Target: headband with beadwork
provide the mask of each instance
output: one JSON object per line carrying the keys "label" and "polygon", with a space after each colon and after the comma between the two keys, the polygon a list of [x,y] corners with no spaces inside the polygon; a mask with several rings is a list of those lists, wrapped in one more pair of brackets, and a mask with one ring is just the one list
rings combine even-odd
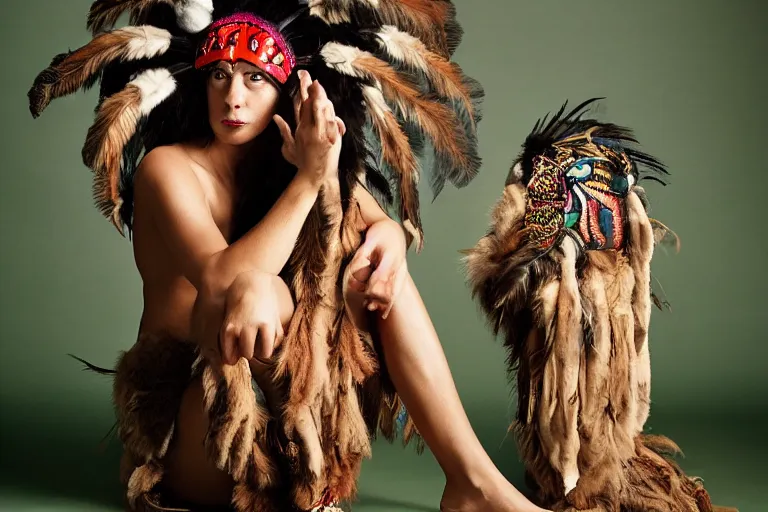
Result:
{"label": "headband with beadwork", "polygon": [[195,65],[198,69],[218,61],[236,62],[242,60],[260,68],[281,84],[285,84],[293,69],[296,62],[292,49],[275,25],[259,17],[249,13],[237,13],[217,21],[209,27],[207,35],[198,49]]}

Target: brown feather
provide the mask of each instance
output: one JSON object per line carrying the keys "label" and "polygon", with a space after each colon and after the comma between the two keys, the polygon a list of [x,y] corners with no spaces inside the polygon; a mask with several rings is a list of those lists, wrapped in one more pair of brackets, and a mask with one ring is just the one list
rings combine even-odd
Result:
{"label": "brown feather", "polygon": [[95,122],[89,129],[83,149],[83,158],[85,165],[93,170],[96,174],[94,185],[94,198],[101,213],[108,217],[112,215],[114,207],[118,204],[119,196],[118,186],[120,174],[120,167],[123,148],[133,135],[141,115],[140,108],[142,97],[141,91],[137,86],[128,85],[125,89],[106,99],[99,109]]}
{"label": "brown feather", "polygon": [[636,434],[637,408],[637,376],[635,365],[637,357],[634,345],[634,325],[631,300],[634,287],[634,274],[626,258],[618,253],[606,252],[605,254],[611,258],[614,271],[614,278],[607,291],[613,340],[613,350],[611,366],[611,405],[614,411],[617,425],[614,435],[621,438],[620,445],[629,444]]}
{"label": "brown feather", "polygon": [[50,66],[37,76],[28,94],[32,116],[36,117],[55,99],[75,92],[82,87],[90,85],[92,78],[109,63],[119,59],[127,59],[152,57],[165,51],[161,40],[159,45],[155,42],[143,51],[136,53],[137,42],[144,40],[149,41],[167,36],[170,44],[170,36],[167,32],[151,27],[130,27],[98,35],[87,44],[75,51],[60,55],[53,59]]}
{"label": "brown feather", "polygon": [[[363,93],[374,128],[378,134],[382,144],[382,156],[385,162],[395,170],[400,178],[401,214],[402,220],[410,220],[419,234],[418,239],[423,241],[423,232],[419,215],[418,180],[419,167],[407,137],[394,115],[384,102],[378,90],[368,86]],[[411,239],[407,239],[407,244],[410,245]]]}
{"label": "brown feather", "polygon": [[131,12],[130,22],[134,23],[143,11],[153,4],[160,3],[165,3],[173,5],[173,0],[96,0],[92,3],[87,20],[87,29],[94,34],[111,28],[115,25],[122,14],[127,11]]}
{"label": "brown feather", "polygon": [[428,65],[427,67],[430,71],[429,75],[436,87],[439,93],[446,96],[459,99],[464,105],[473,123],[476,115],[472,103],[471,94],[463,79],[464,74],[458,64],[451,62],[432,52],[427,52],[425,56]]}
{"label": "brown feather", "polygon": [[413,84],[408,81],[387,63],[370,54],[361,52],[351,65],[380,82],[384,96],[395,103],[399,109],[406,117],[414,120],[432,140],[435,149],[448,155],[461,169],[472,169],[472,165],[464,148],[468,145],[465,133],[461,129],[461,124],[454,113],[449,108],[442,104],[423,97]]}
{"label": "brown feather", "polygon": [[475,111],[472,103],[471,92],[460,67],[443,56],[428,49],[421,40],[391,27],[385,27],[379,34],[382,46],[387,49],[393,57],[424,73],[438,94],[461,102],[468,113],[471,121],[475,122]]}
{"label": "brown feather", "polygon": [[448,38],[445,28],[446,20],[450,5],[448,2],[429,0],[381,0],[379,10],[383,24],[393,25],[423,41],[429,49],[442,56],[447,58],[449,54]]}
{"label": "brown feather", "polygon": [[550,459],[553,465],[561,474],[567,491],[571,490],[578,480],[579,472],[576,461],[579,450],[579,441],[577,429],[577,420],[579,408],[578,389],[579,364],[582,341],[581,319],[582,312],[576,275],[576,248],[572,238],[566,237],[562,245],[561,274],[557,294],[557,303],[545,308],[551,311],[545,318],[556,311],[555,318],[546,322],[544,326],[547,337],[552,339],[552,351],[545,367],[543,399],[541,410],[540,426],[549,423],[547,439]]}
{"label": "brown feather", "polygon": [[263,406],[257,402],[251,381],[251,373],[248,362],[242,358],[236,365],[225,365],[218,361],[208,361],[202,375],[204,410],[208,416],[209,424],[205,440],[206,449],[218,468],[225,470],[237,481],[244,481],[252,462],[255,469],[255,476],[259,487],[268,487],[276,479],[275,470],[257,436],[262,439],[266,430],[268,416]]}

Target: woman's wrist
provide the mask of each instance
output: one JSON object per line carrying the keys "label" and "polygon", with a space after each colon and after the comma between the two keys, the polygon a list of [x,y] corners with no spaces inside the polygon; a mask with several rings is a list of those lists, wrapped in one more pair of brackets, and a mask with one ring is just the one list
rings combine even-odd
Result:
{"label": "woman's wrist", "polygon": [[294,178],[291,184],[300,195],[317,196],[322,184],[319,180],[314,179],[307,174],[310,174],[299,169]]}

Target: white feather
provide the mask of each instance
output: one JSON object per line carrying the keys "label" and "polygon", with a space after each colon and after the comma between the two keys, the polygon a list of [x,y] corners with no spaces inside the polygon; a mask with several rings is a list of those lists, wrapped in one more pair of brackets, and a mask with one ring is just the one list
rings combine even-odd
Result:
{"label": "white feather", "polygon": [[127,27],[114,31],[130,34],[131,38],[124,53],[124,60],[136,60],[144,58],[151,58],[164,53],[169,49],[171,42],[171,34],[167,30],[161,29],[151,26],[136,26],[134,27]]}
{"label": "white feather", "polygon": [[514,165],[514,166],[512,170],[512,174],[511,178],[513,178],[513,182],[519,182],[523,177],[524,172],[523,171],[522,164],[519,162]]}
{"label": "white feather", "polygon": [[176,81],[167,69],[160,68],[145,71],[140,74],[128,84],[140,88],[142,99],[139,108],[142,115],[147,115],[159,104],[170,96],[176,89]]}
{"label": "white feather", "polygon": [[345,75],[356,77],[363,77],[363,74],[352,65],[354,61],[365,53],[357,48],[334,42],[325,44],[321,51],[321,55],[327,66]]}
{"label": "white feather", "polygon": [[380,41],[380,45],[394,58],[399,61],[426,71],[428,67],[428,65],[420,49],[425,52],[426,49],[421,41],[411,35],[401,31],[394,26],[386,25],[382,29],[377,35]]}
{"label": "white feather", "polygon": [[391,112],[391,110],[386,103],[382,93],[379,89],[369,86],[365,86],[363,89],[363,96],[368,106],[377,117],[383,118],[386,112]]}
{"label": "white feather", "polygon": [[180,0],[175,3],[174,8],[177,18],[177,22],[180,28],[190,33],[196,33],[200,32],[208,26],[212,22],[213,4],[213,0]]}

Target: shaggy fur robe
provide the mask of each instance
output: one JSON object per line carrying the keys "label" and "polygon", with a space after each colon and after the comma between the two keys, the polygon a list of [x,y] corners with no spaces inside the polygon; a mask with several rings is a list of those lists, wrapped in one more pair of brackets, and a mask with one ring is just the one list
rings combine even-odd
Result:
{"label": "shaggy fur robe", "polygon": [[700,481],[685,474],[672,458],[680,449],[666,437],[642,434],[649,413],[651,373],[648,343],[648,330],[651,310],[650,265],[655,244],[664,236],[664,227],[649,220],[644,205],[642,187],[634,186],[627,197],[628,243],[624,250],[580,251],[574,238],[565,235],[553,250],[532,258],[534,250],[526,241],[524,223],[528,189],[513,176],[493,211],[490,232],[467,252],[466,263],[473,292],[493,325],[494,334],[503,331],[508,352],[510,373],[516,370],[518,398],[517,418],[511,428],[516,434],[530,485],[535,489],[538,505],[555,511],[646,512],[710,512],[716,510]]}

